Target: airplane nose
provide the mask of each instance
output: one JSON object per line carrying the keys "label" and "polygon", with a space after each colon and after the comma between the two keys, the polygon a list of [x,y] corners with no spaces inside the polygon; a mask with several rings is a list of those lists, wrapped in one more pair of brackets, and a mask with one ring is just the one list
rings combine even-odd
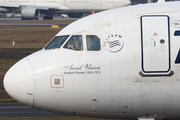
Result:
{"label": "airplane nose", "polygon": [[11,97],[17,101],[30,106],[33,106],[33,102],[34,86],[34,72],[33,67],[29,60],[26,58],[24,58],[11,67],[5,75],[3,83],[4,83],[4,87],[6,91]]}

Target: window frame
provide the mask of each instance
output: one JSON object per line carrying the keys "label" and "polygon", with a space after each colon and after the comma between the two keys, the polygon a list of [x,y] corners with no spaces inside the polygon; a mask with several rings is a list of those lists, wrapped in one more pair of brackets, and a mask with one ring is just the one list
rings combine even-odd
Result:
{"label": "window frame", "polygon": [[[86,50],[89,51],[101,51],[101,42],[100,38],[96,35],[85,35],[86,41],[86,48],[87,46]],[[88,47],[87,36],[96,36],[99,40],[99,50],[88,50]]]}

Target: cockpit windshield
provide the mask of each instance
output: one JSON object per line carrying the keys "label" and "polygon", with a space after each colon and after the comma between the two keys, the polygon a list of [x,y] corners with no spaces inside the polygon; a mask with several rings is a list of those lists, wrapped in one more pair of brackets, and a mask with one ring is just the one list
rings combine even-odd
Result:
{"label": "cockpit windshield", "polygon": [[60,48],[62,45],[66,40],[69,36],[70,35],[65,35],[67,36],[58,36],[54,37],[54,39],[44,48],[47,49],[51,49]]}
{"label": "cockpit windshield", "polygon": [[84,50],[83,49],[82,36],[80,35],[75,35],[73,36],[69,39],[69,40],[64,46],[63,48],[65,48],[78,51]]}

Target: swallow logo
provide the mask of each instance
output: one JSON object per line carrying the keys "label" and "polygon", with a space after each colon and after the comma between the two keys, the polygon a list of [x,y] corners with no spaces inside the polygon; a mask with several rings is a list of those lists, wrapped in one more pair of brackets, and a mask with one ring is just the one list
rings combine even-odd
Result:
{"label": "swallow logo", "polygon": [[118,52],[123,48],[124,44],[124,42],[122,40],[122,36],[117,34],[112,34],[108,36],[104,41],[103,47],[107,47],[105,48],[110,52],[114,53]]}

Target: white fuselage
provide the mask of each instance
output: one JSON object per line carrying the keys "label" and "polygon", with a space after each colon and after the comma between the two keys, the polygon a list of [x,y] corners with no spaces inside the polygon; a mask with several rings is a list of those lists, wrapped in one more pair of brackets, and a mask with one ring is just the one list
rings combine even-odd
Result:
{"label": "white fuselage", "polygon": [[[180,116],[180,68],[178,55],[180,47],[180,37],[178,31],[180,31],[180,2],[171,2],[167,3],[158,3],[125,7],[107,11],[83,18],[71,24],[58,33],[56,36],[70,35],[60,48],[50,49],[43,49],[23,59],[12,67],[7,73],[4,79],[4,86],[9,95],[18,101],[31,106],[50,111],[72,115],[89,116],[93,117],[139,119],[143,118],[164,119],[178,119]],[[82,36],[83,49],[79,51],[64,48],[71,36],[78,36]],[[87,40],[89,35],[96,35],[100,40],[100,50],[96,51],[88,51]]]}

